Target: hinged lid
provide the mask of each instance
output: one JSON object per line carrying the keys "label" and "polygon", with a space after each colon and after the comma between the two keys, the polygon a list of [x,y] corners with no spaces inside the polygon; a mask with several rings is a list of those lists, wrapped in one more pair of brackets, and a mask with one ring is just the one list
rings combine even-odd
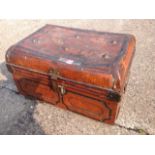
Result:
{"label": "hinged lid", "polygon": [[79,82],[81,82],[108,89],[112,89],[120,93],[123,89],[128,71],[132,58],[135,44],[135,40],[132,35],[109,33],[84,30],[63,27],[51,25],[47,25],[42,28],[18,43],[10,48],[7,53],[6,57],[7,63],[17,65],[23,67],[32,69],[50,74],[50,70],[56,70],[59,74],[60,78],[61,77]]}

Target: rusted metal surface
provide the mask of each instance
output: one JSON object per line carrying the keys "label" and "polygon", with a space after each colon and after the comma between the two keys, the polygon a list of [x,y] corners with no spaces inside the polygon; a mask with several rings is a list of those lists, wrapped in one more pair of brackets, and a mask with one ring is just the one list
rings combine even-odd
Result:
{"label": "rusted metal surface", "polygon": [[10,71],[12,71],[17,86],[20,92],[24,95],[29,95],[51,103],[59,107],[83,114],[92,118],[113,124],[119,110],[119,103],[125,87],[131,63],[133,58],[135,46],[135,38],[131,35],[110,33],[104,32],[89,31],[50,25],[46,25],[46,26],[24,39],[15,45],[8,49],[6,56],[7,65]]}

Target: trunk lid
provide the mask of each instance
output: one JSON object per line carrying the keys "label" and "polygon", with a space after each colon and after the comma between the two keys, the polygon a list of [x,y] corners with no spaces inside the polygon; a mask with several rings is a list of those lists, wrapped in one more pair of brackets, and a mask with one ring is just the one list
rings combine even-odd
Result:
{"label": "trunk lid", "polygon": [[96,89],[105,89],[119,93],[123,91],[126,79],[131,62],[134,50],[135,40],[132,35],[120,34],[83,30],[51,25],[47,25],[42,28],[13,46],[7,51],[6,58],[7,64],[10,66],[22,67],[22,68],[31,70],[35,72],[40,72],[49,75],[54,80],[61,79],[65,81],[70,81],[74,83],[78,83],[82,85],[90,86]]}

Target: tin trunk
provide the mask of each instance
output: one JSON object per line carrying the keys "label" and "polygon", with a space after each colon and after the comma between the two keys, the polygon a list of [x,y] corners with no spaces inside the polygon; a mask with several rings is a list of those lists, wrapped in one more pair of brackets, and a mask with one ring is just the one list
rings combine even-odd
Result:
{"label": "tin trunk", "polygon": [[17,87],[20,93],[26,96],[32,96],[36,98],[47,102],[59,107],[73,111],[103,122],[113,124],[117,116],[120,106],[120,102],[126,86],[129,72],[135,48],[135,39],[132,35],[124,34],[118,34],[112,33],[83,30],[51,25],[47,25],[42,28],[18,43],[9,48],[6,54],[6,63],[8,68],[12,73]]}

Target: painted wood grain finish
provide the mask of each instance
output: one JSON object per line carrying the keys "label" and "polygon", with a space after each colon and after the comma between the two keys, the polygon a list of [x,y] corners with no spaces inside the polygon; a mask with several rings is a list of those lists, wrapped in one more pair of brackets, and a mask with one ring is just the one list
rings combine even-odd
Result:
{"label": "painted wood grain finish", "polygon": [[[129,74],[129,72],[135,49],[135,40],[134,36],[125,34],[118,34],[112,33],[91,31],[69,28],[51,25],[47,25],[36,32],[9,48],[6,54],[6,61],[8,69],[12,72],[15,81],[18,89],[24,95],[32,96],[39,99],[50,103],[62,108],[70,110],[107,123],[113,124],[118,114],[120,106],[121,97],[124,92],[124,88],[126,85]],[[49,73],[53,69],[57,71],[56,79],[53,79]],[[59,87],[54,89],[54,84]]]}

